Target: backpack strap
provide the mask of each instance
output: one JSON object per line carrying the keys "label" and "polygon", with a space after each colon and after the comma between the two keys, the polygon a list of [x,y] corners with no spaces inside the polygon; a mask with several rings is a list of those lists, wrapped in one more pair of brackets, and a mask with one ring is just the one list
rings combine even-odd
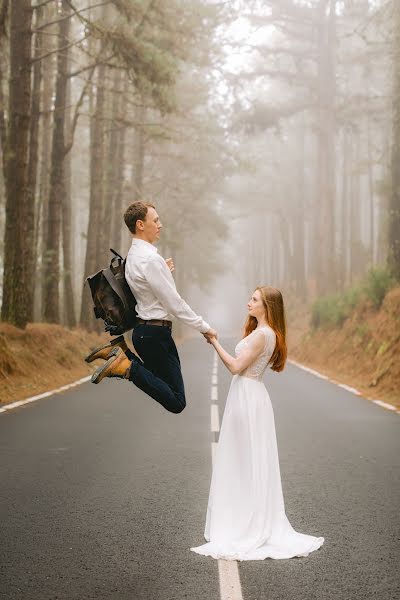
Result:
{"label": "backpack strap", "polygon": [[110,249],[110,250],[114,255],[122,260],[123,260],[123,257],[117,252],[111,248]]}
{"label": "backpack strap", "polygon": [[107,280],[111,287],[121,300],[123,304],[125,310],[129,310],[129,306],[124,292],[119,282],[116,278],[109,267],[108,269],[104,269],[102,273]]}

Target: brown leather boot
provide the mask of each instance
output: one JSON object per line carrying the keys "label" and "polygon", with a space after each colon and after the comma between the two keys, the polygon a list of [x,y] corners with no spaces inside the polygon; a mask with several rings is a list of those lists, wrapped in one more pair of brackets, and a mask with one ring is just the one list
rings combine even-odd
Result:
{"label": "brown leather boot", "polygon": [[125,340],[123,334],[110,342],[94,349],[89,355],[85,357],[85,361],[88,363],[100,358],[106,360],[110,358],[112,349],[116,347],[120,347],[125,353],[128,349],[128,347]]}
{"label": "brown leather boot", "polygon": [[116,377],[126,379],[128,379],[131,365],[131,362],[120,347],[117,347],[112,350],[110,358],[94,372],[91,378],[91,382],[97,384],[105,377]]}

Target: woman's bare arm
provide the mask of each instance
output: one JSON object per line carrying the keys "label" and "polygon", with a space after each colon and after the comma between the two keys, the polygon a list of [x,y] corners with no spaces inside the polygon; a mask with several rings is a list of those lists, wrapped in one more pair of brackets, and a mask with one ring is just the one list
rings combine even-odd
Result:
{"label": "woman's bare arm", "polygon": [[221,345],[216,338],[211,338],[209,342],[213,345],[219,356],[226,367],[233,375],[241,373],[243,371],[260,355],[264,348],[265,342],[265,338],[263,332],[259,331],[254,335],[249,343],[240,353],[238,357],[231,356]]}

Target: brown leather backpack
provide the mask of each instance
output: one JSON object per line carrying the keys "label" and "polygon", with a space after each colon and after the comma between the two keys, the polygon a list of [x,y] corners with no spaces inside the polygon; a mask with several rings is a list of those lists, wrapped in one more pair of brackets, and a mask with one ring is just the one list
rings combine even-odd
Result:
{"label": "brown leather backpack", "polygon": [[104,320],[105,328],[111,335],[120,335],[125,332],[134,328],[137,319],[136,306],[137,302],[125,278],[125,266],[126,260],[114,250],[109,250],[115,255],[112,259],[109,267],[100,271],[86,279],[89,285],[94,304],[94,313],[96,317]]}

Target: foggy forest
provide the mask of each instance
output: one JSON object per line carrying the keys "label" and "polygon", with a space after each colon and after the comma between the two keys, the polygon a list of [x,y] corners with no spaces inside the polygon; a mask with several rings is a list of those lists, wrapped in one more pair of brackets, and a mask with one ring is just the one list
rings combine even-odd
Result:
{"label": "foggy forest", "polygon": [[206,297],[209,305],[230,306],[262,283],[282,288],[293,301],[310,305],[334,294],[344,293],[365,276],[385,290],[400,278],[400,3],[387,0],[235,0],[229,2],[165,0],[1,0],[0,7],[0,131],[1,153],[0,198],[0,283],[1,319],[23,329],[28,322],[59,323],[68,327],[97,328],[85,278],[109,263],[111,247],[126,256],[131,237],[122,219],[126,206],[140,198],[156,204],[164,227],[158,251],[175,259],[177,287],[183,297]]}
{"label": "foggy forest", "polygon": [[[2,460],[0,464],[0,597],[9,600],[211,600],[392,600],[399,597],[399,557],[400,275],[400,0],[0,0],[0,435]],[[120,302],[119,322],[105,305],[121,283],[131,304]],[[122,268],[108,288],[104,273],[113,257],[111,249],[120,254]],[[97,275],[104,285],[94,301],[88,283]]]}

